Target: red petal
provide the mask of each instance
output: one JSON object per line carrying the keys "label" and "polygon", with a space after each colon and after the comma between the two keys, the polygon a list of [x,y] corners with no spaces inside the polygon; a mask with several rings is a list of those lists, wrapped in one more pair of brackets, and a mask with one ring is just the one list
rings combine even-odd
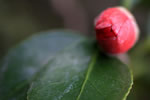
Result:
{"label": "red petal", "polygon": [[138,29],[135,21],[132,15],[124,8],[117,7],[115,8],[109,8],[102,12],[102,14],[96,18],[95,26],[96,34],[97,39],[101,47],[108,53],[114,54],[123,53],[127,52],[135,43],[137,39],[138,36],[137,31],[138,33],[137,29]]}

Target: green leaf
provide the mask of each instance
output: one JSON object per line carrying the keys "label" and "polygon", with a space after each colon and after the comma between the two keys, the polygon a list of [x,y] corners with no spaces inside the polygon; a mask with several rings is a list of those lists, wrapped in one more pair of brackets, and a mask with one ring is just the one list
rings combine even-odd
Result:
{"label": "green leaf", "polygon": [[[10,51],[3,60],[1,65],[0,68],[0,99],[3,98],[9,98],[9,96],[12,96],[15,92],[19,92],[23,88],[25,88],[25,90],[27,90],[29,83],[30,80],[32,80],[33,76],[51,59],[55,56],[55,54],[68,45],[69,45],[82,39],[83,39],[83,37],[74,32],[70,31],[49,31],[51,32],[46,32],[42,33],[39,35],[35,35],[30,38],[22,43],[18,45],[14,48],[10,50]],[[27,95],[21,94],[21,98],[22,96],[26,96]],[[20,96],[16,93],[15,97],[16,99],[16,96]]]}
{"label": "green leaf", "polygon": [[122,100],[126,98],[131,88],[132,82],[132,76],[128,67],[117,59],[113,57],[109,57],[101,53],[97,47],[95,41],[86,38],[82,36],[77,35],[65,34],[68,33],[73,33],[69,31],[57,32],[50,32],[51,34],[44,34],[32,37],[21,44],[14,49],[13,48],[6,57],[3,63],[3,68],[0,79],[1,83],[0,84],[0,98],[3,98],[7,100],[14,100],[12,99],[21,100],[80,100]]}

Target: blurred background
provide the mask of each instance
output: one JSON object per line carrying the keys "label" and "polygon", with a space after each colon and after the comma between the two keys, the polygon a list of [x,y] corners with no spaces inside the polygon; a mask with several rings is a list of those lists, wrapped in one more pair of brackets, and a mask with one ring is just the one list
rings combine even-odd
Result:
{"label": "blurred background", "polygon": [[96,16],[103,10],[109,7],[118,6],[122,5],[129,9],[134,15],[140,28],[140,40],[133,49],[129,51],[130,62],[129,66],[132,67],[134,76],[134,83],[133,88],[127,100],[150,100],[150,0],[0,0],[0,59],[8,52],[8,50],[12,47],[21,41],[34,34],[38,34],[38,32],[61,28],[70,29],[80,32],[85,35],[90,36],[95,34],[93,26],[93,21]]}

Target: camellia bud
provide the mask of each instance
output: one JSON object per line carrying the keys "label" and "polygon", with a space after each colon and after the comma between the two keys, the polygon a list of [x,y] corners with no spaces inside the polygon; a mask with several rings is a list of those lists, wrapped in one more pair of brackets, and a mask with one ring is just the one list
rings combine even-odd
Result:
{"label": "camellia bud", "polygon": [[136,42],[138,39],[139,33],[139,29],[134,18],[130,12],[126,9],[122,7],[116,7],[112,8],[109,8],[105,10],[96,18],[95,23],[96,37],[100,46],[101,46],[106,53],[113,54],[118,54],[127,52]]}

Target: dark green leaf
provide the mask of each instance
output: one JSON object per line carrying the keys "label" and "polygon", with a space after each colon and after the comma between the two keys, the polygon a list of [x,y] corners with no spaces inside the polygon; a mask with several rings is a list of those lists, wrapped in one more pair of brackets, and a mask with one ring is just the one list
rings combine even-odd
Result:
{"label": "dark green leaf", "polygon": [[115,58],[113,57],[108,57],[102,54],[97,48],[94,41],[85,38],[81,36],[77,35],[65,34],[68,33],[73,33],[68,31],[62,32],[50,32],[53,34],[47,34],[35,36],[29,39],[22,44],[11,50],[7,56],[5,57],[0,75],[0,82],[1,80],[0,87],[0,99],[5,100],[3,99],[10,100],[49,100],[94,100],[121,100],[125,99],[128,94],[132,84],[132,76],[127,66]]}
{"label": "dark green leaf", "polygon": [[[82,39],[83,37],[79,35],[76,33],[69,31],[62,31],[64,32],[58,31],[51,31],[49,32],[41,33],[41,35],[35,35],[30,38],[14,48],[8,53],[2,62],[1,66],[0,75],[0,99],[3,98],[8,98],[16,92],[20,92],[20,89],[24,88],[24,86],[27,86],[28,88],[28,81],[32,79],[32,75],[33,77],[37,71],[38,72],[53,56],[62,49],[68,45],[69,45],[73,43]],[[18,96],[18,94],[14,95],[17,96]]]}
{"label": "dark green leaf", "polygon": [[128,92],[132,82],[131,77],[129,70],[126,65],[122,64],[121,62],[114,58],[110,58],[101,54],[100,55],[98,51],[97,53],[97,48],[94,47],[92,42],[89,42],[89,40],[85,40],[78,43],[67,49],[59,54],[46,66],[45,70],[31,85],[30,90],[29,88],[27,99],[30,100],[94,100],[122,100],[126,98]]}

